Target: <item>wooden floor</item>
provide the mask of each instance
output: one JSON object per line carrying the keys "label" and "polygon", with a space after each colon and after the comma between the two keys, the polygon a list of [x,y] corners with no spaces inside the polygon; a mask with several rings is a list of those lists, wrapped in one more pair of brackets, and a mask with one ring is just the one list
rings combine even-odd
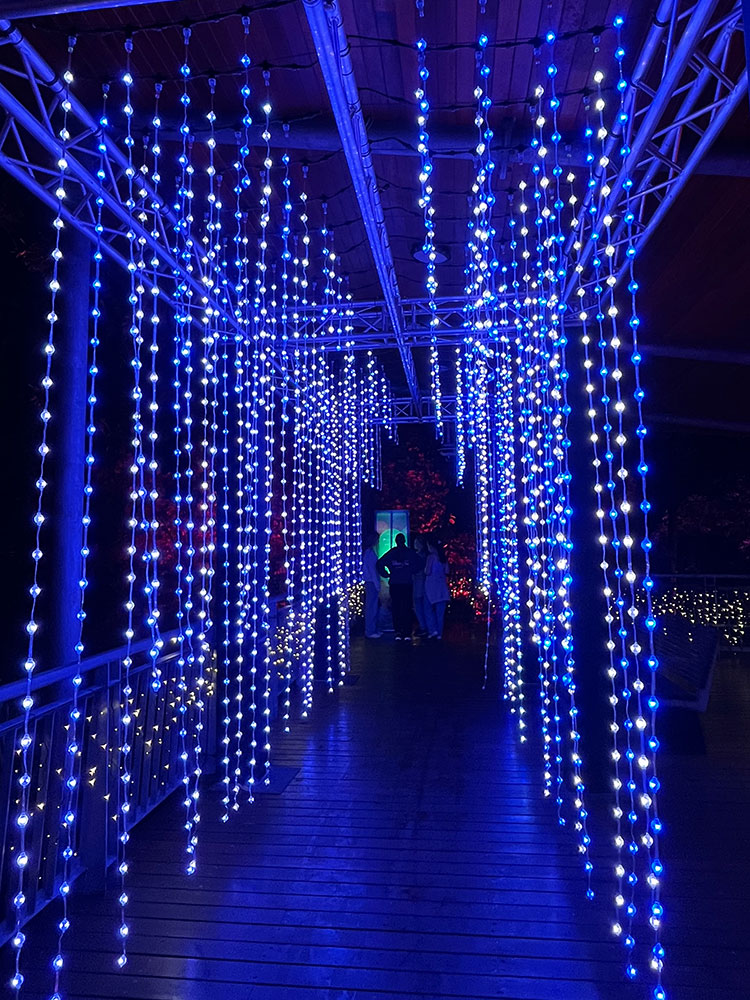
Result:
{"label": "wooden floor", "polygon": [[[354,642],[352,670],[360,679],[330,697],[319,686],[312,720],[299,724],[275,751],[278,765],[300,770],[282,794],[266,794],[223,826],[213,791],[204,803],[198,873],[190,880],[183,873],[180,805],[170,800],[139,827],[132,840],[129,964],[124,972],[114,970],[115,896],[74,896],[64,998],[143,1000],[393,1000],[404,997],[527,1000],[639,1000],[651,996],[650,984],[623,981],[623,952],[609,937],[611,886],[606,870],[596,876],[596,901],[586,901],[581,865],[571,839],[540,794],[539,759],[532,745],[520,749],[496,695],[481,691],[481,649],[476,638],[455,632],[442,646]],[[742,1000],[750,997],[748,862],[748,729],[750,698],[747,669],[728,667],[720,671],[706,726],[707,752],[664,753],[663,781],[667,790],[667,931],[669,1000]],[[29,927],[24,998],[50,997],[53,917],[44,914]]]}

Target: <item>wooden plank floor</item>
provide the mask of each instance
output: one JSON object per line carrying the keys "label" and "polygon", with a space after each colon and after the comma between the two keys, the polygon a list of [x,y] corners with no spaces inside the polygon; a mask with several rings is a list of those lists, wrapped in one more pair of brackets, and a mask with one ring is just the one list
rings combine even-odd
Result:
{"label": "wooden plank floor", "polygon": [[[532,745],[520,749],[496,694],[481,691],[481,647],[477,638],[455,631],[442,646],[354,642],[353,671],[360,680],[330,696],[318,686],[313,718],[297,725],[274,751],[278,765],[301,769],[282,794],[261,796],[227,824],[220,824],[216,791],[209,792],[203,807],[198,872],[191,880],[184,873],[180,805],[171,799],[136,830],[131,843],[129,964],[123,973],[114,969],[115,897],[73,895],[65,1000],[296,1000],[393,1000],[404,997],[527,1000],[638,1000],[651,995],[647,982],[624,982],[622,950],[609,939],[612,889],[606,869],[596,874],[597,899],[588,903],[576,848],[540,794],[538,753]],[[747,905],[748,837],[748,763],[742,717],[750,715],[750,689],[746,672],[729,669],[719,676],[707,729],[708,753],[665,754],[663,781],[672,794],[667,803],[669,881],[667,890],[668,1000],[739,1000],[750,997]],[[50,997],[54,916],[44,913],[29,927],[24,998]],[[716,828],[733,818],[729,831]]]}

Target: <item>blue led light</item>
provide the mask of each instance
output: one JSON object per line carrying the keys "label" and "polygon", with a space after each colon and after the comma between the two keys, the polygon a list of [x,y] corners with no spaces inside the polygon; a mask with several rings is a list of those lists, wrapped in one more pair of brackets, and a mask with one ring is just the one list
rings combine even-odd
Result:
{"label": "blue led light", "polygon": [[[31,845],[27,839],[33,832],[30,794],[32,781],[31,769],[33,761],[31,712],[35,702],[32,693],[33,674],[37,666],[35,655],[35,639],[38,628],[36,619],[38,599],[42,591],[39,581],[39,568],[43,558],[42,527],[45,523],[44,500],[47,483],[44,478],[46,459],[49,452],[48,429],[51,419],[52,359],[55,353],[56,305],[60,291],[59,264],[63,257],[61,249],[61,233],[64,227],[63,208],[66,197],[67,169],[68,113],[70,106],[66,91],[73,79],[71,68],[75,39],[69,37],[67,67],[65,75],[66,95],[62,102],[63,118],[60,134],[63,141],[57,165],[58,171],[55,194],[59,205],[53,223],[55,238],[52,253],[52,274],[48,286],[50,293],[50,309],[47,315],[47,338],[43,348],[45,361],[42,381],[43,399],[40,417],[42,424],[41,440],[37,450],[40,457],[35,512],[32,519],[34,525],[33,574],[30,588],[31,606],[25,630],[28,637],[27,651],[24,665],[26,688],[22,701],[23,723],[18,748],[20,763],[18,806],[15,821],[18,839],[14,863],[16,871],[10,875],[10,883],[15,889],[12,901],[14,924],[11,946],[15,952],[10,987],[17,992],[23,987],[22,952],[27,937],[21,929],[26,907],[25,873],[32,859]],[[63,843],[73,839],[72,828],[76,818],[71,805],[77,780],[76,773],[79,678],[73,685],[73,706],[66,744],[65,778],[63,795],[69,806],[60,812],[63,817]],[[62,936],[68,926],[65,887],[69,884],[65,875],[70,857],[67,846],[63,850],[63,878],[58,891],[62,899],[63,909],[57,952],[52,964],[57,984],[62,966]],[[83,554],[78,614],[79,622],[83,622],[83,598],[86,584],[85,559]],[[86,524],[81,547],[86,552]],[[80,631],[76,654],[81,646]],[[91,484],[87,472],[86,483]]]}
{"label": "blue led light", "polygon": [[[131,440],[133,451],[130,468],[130,503],[127,587],[126,614],[126,644],[119,684],[119,714],[117,727],[119,743],[119,780],[117,786],[117,867],[120,878],[120,923],[117,931],[120,941],[120,950],[117,960],[118,967],[123,969],[127,962],[127,942],[129,927],[126,918],[127,895],[128,853],[131,802],[133,791],[132,777],[133,709],[133,690],[131,682],[132,648],[135,631],[134,613],[135,605],[138,505],[143,496],[139,481],[143,458],[141,449],[143,428],[141,416],[142,389],[141,378],[139,308],[136,279],[135,234],[131,228],[128,233],[129,256],[127,265],[130,285],[131,324],[133,385],[131,396],[134,405],[132,416],[133,436]],[[126,205],[132,218],[135,211],[132,124],[133,108],[131,102],[133,79],[130,72],[130,63],[133,46],[131,38],[125,41],[127,70],[123,78],[126,90],[123,112],[126,117],[126,140],[128,166],[126,170],[128,196]]]}
{"label": "blue led light", "polygon": [[[160,83],[141,165],[134,165],[132,41],[126,42],[123,205],[127,212],[132,414],[126,628],[115,735],[119,966],[127,962],[128,842],[138,786],[134,750],[145,731],[131,674],[136,631],[145,637],[153,696],[176,715],[188,874],[196,871],[206,717],[214,682],[213,655],[220,653],[222,820],[226,821],[271,773],[271,700],[276,672],[283,687],[281,725],[289,731],[297,670],[303,719],[313,705],[316,629],[323,624],[328,692],[342,684],[349,667],[350,600],[362,574],[360,485],[382,483],[381,435],[395,433],[390,388],[372,353],[356,355],[351,300],[327,207],[307,198],[307,166],[297,195],[289,153],[275,160],[268,70],[259,147],[252,137],[249,18],[244,15],[236,97],[240,120],[231,179],[235,225],[225,239],[216,150],[215,80],[191,73],[187,27],[175,101],[181,105],[175,190],[161,201]],[[497,612],[504,696],[524,742],[527,728],[522,655],[524,630],[536,648],[545,787],[560,822],[574,826],[590,896],[592,892],[576,650],[569,463],[570,379],[585,378],[607,644],[611,697],[616,933],[626,949],[626,974],[640,979],[647,963],[656,976],[653,997],[664,1000],[660,840],[656,674],[647,462],[635,276],[638,210],[628,166],[634,125],[617,15],[615,110],[608,109],[600,70],[586,101],[586,170],[564,199],[558,119],[556,32],[547,31],[527,151],[531,166],[510,217],[508,251],[498,256],[496,177],[504,163],[494,154],[488,35],[480,34],[475,49],[475,162],[465,249],[462,341],[456,351],[457,478],[468,481],[467,462],[473,461],[479,586],[487,599],[487,628]],[[63,125],[46,371],[28,654],[24,728],[19,745],[18,882],[15,893],[15,989],[24,983],[20,963],[30,850],[31,709],[47,444],[60,242],[67,173],[67,127]],[[173,452],[175,573],[168,582],[178,605],[174,676],[162,657],[160,538],[170,533],[159,520],[164,378],[158,363],[165,307],[173,309]],[[438,323],[434,205],[435,166],[430,153],[427,41],[416,42],[420,169],[418,198],[423,217],[426,300],[430,318],[430,390],[439,435],[444,415],[436,330]],[[63,770],[60,899],[63,910],[52,967],[57,999],[73,881],[80,728],[77,672]],[[78,661],[84,653],[94,443],[103,199],[96,199],[96,237],[81,554]],[[274,632],[270,592],[273,544],[280,540],[284,568],[273,581],[286,590],[287,616]],[[584,370],[568,370],[568,338],[575,315],[581,326]],[[98,179],[108,180],[107,138],[99,141]],[[180,266],[166,275],[158,246],[172,251]],[[200,142],[193,134],[193,115],[209,107]],[[654,931],[643,956],[645,921]],[[580,302],[563,298],[569,284]]]}
{"label": "blue led light", "polygon": [[433,176],[434,166],[430,155],[429,116],[430,106],[427,94],[428,69],[426,65],[426,43],[424,39],[417,41],[418,59],[418,74],[421,82],[415,91],[419,109],[417,120],[419,131],[417,150],[420,154],[420,166],[419,179],[421,192],[419,205],[423,212],[425,237],[422,249],[426,262],[426,281],[427,301],[431,316],[430,320],[431,334],[429,360],[430,368],[431,396],[434,408],[436,435],[441,439],[443,434],[442,392],[436,331],[439,321],[435,299],[438,289],[436,269],[435,225],[434,221],[435,209],[433,201]]}

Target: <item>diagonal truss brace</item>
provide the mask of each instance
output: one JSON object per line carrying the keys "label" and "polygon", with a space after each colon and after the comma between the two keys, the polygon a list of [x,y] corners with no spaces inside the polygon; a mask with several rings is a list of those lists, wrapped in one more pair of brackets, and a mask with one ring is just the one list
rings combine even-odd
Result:
{"label": "diagonal truss brace", "polygon": [[[604,156],[596,166],[597,190],[609,189],[606,202],[589,189],[580,207],[578,219],[590,218],[593,231],[602,232],[604,217],[609,214],[617,221],[612,240],[618,277],[623,275],[628,263],[623,251],[626,243],[625,203],[634,216],[634,243],[637,250],[643,248],[747,92],[747,70],[743,61],[731,57],[741,31],[741,0],[728,10],[716,0],[662,0],[634,73],[626,107],[629,132],[624,136],[616,127],[610,135]],[[579,267],[585,267],[594,249],[592,240],[584,240],[578,260]],[[570,300],[577,282],[573,267],[563,298]],[[623,162],[617,150],[625,141],[631,150]],[[675,36],[665,34],[665,26],[671,22],[676,26]],[[565,253],[571,254],[577,234],[571,235]],[[660,63],[662,46],[666,50]]]}
{"label": "diagonal truss brace", "polygon": [[[734,434],[750,435],[750,424],[669,414],[656,413],[649,416],[650,423],[660,425],[664,424],[709,431],[717,431]],[[397,397],[392,399],[392,411],[388,419],[396,425],[412,424],[430,422],[436,420],[433,401],[425,396],[417,405],[409,397]],[[442,417],[448,429],[456,420],[456,396],[446,395],[442,400]]]}
{"label": "diagonal truss brace", "polygon": [[[741,49],[742,21],[740,4],[736,3],[729,13],[709,24],[699,45],[689,60],[682,80],[675,90],[674,96],[679,102],[677,110],[670,110],[658,124],[639,161],[630,168],[633,185],[629,196],[630,209],[635,215],[635,241],[638,251],[642,249],[720,134],[747,92],[748,80],[747,67],[730,56]],[[616,248],[626,242],[626,226],[621,218],[615,231],[613,242]],[[618,278],[622,276],[627,265],[626,260],[621,266]],[[644,99],[649,99],[650,91],[644,86]]]}
{"label": "diagonal truss brace", "polygon": [[[62,218],[85,235],[92,243],[96,243],[97,198],[102,202],[102,251],[119,265],[127,268],[132,239],[153,252],[158,278],[179,284],[192,294],[192,308],[203,312],[208,304],[234,330],[240,330],[227,298],[219,303],[209,290],[211,277],[197,245],[189,252],[176,253],[170,246],[179,220],[139,171],[133,181],[144,194],[145,216],[132,214],[126,206],[128,159],[73,94],[67,94],[57,75],[23,36],[6,19],[0,23],[0,166],[56,212],[59,171],[56,165],[63,152],[63,143],[53,123],[62,100],[67,99],[69,140],[65,143],[66,179]],[[163,300],[176,308],[178,300],[168,295]]]}

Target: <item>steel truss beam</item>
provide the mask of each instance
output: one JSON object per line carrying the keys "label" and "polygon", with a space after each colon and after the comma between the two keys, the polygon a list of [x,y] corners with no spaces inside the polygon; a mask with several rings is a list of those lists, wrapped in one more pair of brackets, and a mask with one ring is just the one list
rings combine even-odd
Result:
{"label": "steel truss beam", "polygon": [[[635,182],[629,198],[639,226],[638,240],[642,246],[678,194],[747,88],[746,68],[733,84],[727,69],[737,63],[727,55],[741,25],[739,1],[726,16],[713,18],[716,0],[701,0],[676,21],[683,26],[656,91],[647,84],[648,72],[662,43],[661,28],[653,27],[634,76],[635,96],[630,110],[635,127],[631,156],[623,169],[606,177],[611,189],[622,198],[625,170],[632,171]],[[160,279],[183,282],[194,294],[194,308],[200,310],[206,301],[205,266],[197,250],[188,262],[169,248],[177,218],[139,173],[136,185],[145,189],[148,220],[143,225],[125,209],[128,160],[112,140],[103,139],[101,126],[72,94],[70,98],[69,127],[72,137],[65,149],[68,165],[63,218],[95,242],[96,198],[103,198],[103,251],[119,264],[127,267],[130,248],[129,230],[158,256]],[[52,124],[64,95],[64,87],[52,69],[8,20],[0,20],[0,110],[0,165],[54,210],[58,210],[56,162],[63,146]],[[407,372],[413,375],[409,388],[414,405],[421,408],[411,349],[430,345],[429,310],[424,299],[400,300],[395,282],[383,284],[392,293],[382,301],[347,304],[341,316],[334,310],[316,324],[317,342],[323,349],[338,349],[351,340],[355,350],[399,349]],[[464,300],[458,296],[437,299],[438,345],[452,348],[463,336]],[[653,346],[652,355],[731,363],[746,363],[730,352]],[[371,158],[367,173],[367,138],[360,131],[361,148],[356,151],[365,183],[375,184]],[[385,254],[388,235],[377,228],[377,212],[368,201],[371,224],[379,234],[374,240]],[[238,327],[229,307],[223,314],[231,330]],[[390,251],[379,259],[387,271],[393,267]],[[97,178],[103,140],[105,176]],[[660,10],[668,15],[674,0],[663,0]],[[358,121],[354,111],[348,121],[354,136]],[[692,136],[693,144],[686,156],[680,150]],[[352,333],[339,329],[342,317]],[[613,135],[610,145],[611,151],[621,139]],[[622,231],[616,231],[615,239],[622,245]]]}
{"label": "steel truss beam", "polygon": [[[376,335],[389,335],[392,329],[388,304],[382,300],[350,302],[340,311],[333,309],[327,314],[323,312],[317,319],[316,331],[319,335],[328,331],[333,338],[338,318],[353,325],[358,337],[363,333],[370,333]],[[412,329],[429,326],[431,315],[426,299],[409,299],[400,301],[401,311],[406,325]],[[450,327],[460,327],[464,319],[464,299],[459,297],[441,297],[436,299],[437,315],[443,325]],[[395,346],[391,337],[390,348]]]}
{"label": "steel truss beam", "polygon": [[[381,300],[359,302],[351,301],[340,309],[336,307],[316,313],[314,317],[314,329],[320,343],[340,348],[348,339],[344,326],[350,326],[354,332],[354,339],[359,342],[370,336],[378,342],[378,346],[395,348],[391,334],[390,314],[387,304]],[[465,319],[465,298],[453,296],[435,297],[436,313],[441,323],[437,328],[438,342],[447,337],[452,342],[456,330],[462,329]],[[410,342],[424,332],[429,335],[428,329],[433,313],[429,310],[428,299],[401,299],[401,307],[404,320],[404,338]],[[500,317],[507,316],[510,324],[516,315],[510,296],[498,296]],[[380,341],[389,340],[388,344]]]}
{"label": "steel truss beam", "polygon": [[[309,122],[305,120],[288,122],[282,117],[271,120],[272,129],[277,137],[283,136],[283,148],[307,151],[336,152],[341,150],[340,134],[334,120]],[[418,157],[416,132],[412,123],[396,118],[367,125],[372,157]],[[430,130],[430,152],[432,159],[446,158],[470,161],[475,160],[476,128],[455,127]],[[697,164],[694,172],[701,175],[750,177],[750,152],[728,144],[717,144]],[[498,167],[502,164],[507,168],[516,164],[531,165],[536,157],[535,151],[523,145],[519,129],[519,138],[508,144],[492,143]],[[558,148],[559,165],[565,169],[587,167],[587,146],[582,142],[560,141]],[[236,148],[236,129],[219,128],[215,130],[216,144]],[[161,137],[174,141],[180,140],[179,124],[164,115]],[[251,145],[262,145],[265,125],[249,126],[248,134]],[[144,117],[137,120],[138,128],[147,127],[149,121]],[[207,129],[197,129],[196,134],[201,138],[207,134]]]}
{"label": "steel truss beam", "polygon": [[[315,340],[317,348],[338,353],[345,347],[354,351],[380,351],[394,349],[385,303],[379,301],[361,302],[349,302],[342,314],[342,331],[337,330],[337,316],[332,316],[318,324]],[[750,355],[746,352],[668,344],[640,344],[640,349],[647,357],[741,366],[750,366]],[[438,347],[454,348],[463,341],[465,334],[463,326],[463,300],[455,297],[438,297],[434,300],[437,307],[436,312],[441,321],[436,330]],[[430,347],[432,334],[429,324],[432,315],[426,300],[410,299],[402,302],[407,325],[403,332],[406,343],[413,349]],[[577,321],[569,319],[566,323],[567,329],[576,329],[579,325]],[[344,320],[351,329],[350,334],[343,331]],[[513,313],[508,302],[508,318],[512,319]],[[622,348],[629,349],[628,343],[623,339]]]}
{"label": "steel truss beam", "polygon": [[[96,10],[104,10],[143,5],[154,2],[151,0],[69,0],[65,2],[58,0],[27,0],[23,3],[13,2],[0,2],[0,18],[11,20],[34,17],[78,13]],[[175,0],[159,0],[163,3],[175,2]]]}
{"label": "steel truss beam", "polygon": [[[403,424],[426,423],[434,422],[435,418],[434,401],[429,396],[424,396],[416,403],[408,397],[400,397],[392,399],[392,422],[396,424]],[[456,395],[441,395],[442,415],[446,423],[453,423],[456,419]]]}
{"label": "steel truss beam", "polygon": [[304,6],[321,69],[347,161],[395,340],[395,345],[399,351],[410,395],[417,402],[419,389],[411,352],[403,337],[404,323],[397,280],[364,119],[352,65],[349,46],[337,0],[304,0]]}
{"label": "steel truss beam", "polygon": [[[750,424],[680,416],[668,414],[653,414],[647,419],[650,424],[675,426],[710,431],[719,431],[727,433],[750,434]],[[417,405],[409,397],[399,397],[392,400],[392,422],[397,425],[428,423],[435,422],[434,404],[430,397],[422,397]],[[448,425],[456,421],[456,397],[447,395],[442,397],[442,411],[443,419]]]}
{"label": "steel truss beam", "polygon": [[[602,233],[604,216],[610,214],[616,222],[612,241],[616,248],[615,263],[621,277],[628,263],[624,253],[628,230],[623,219],[626,203],[635,216],[634,244],[640,250],[647,242],[747,92],[747,69],[743,60],[730,57],[741,29],[741,1],[737,0],[729,13],[720,13],[718,0],[698,0],[692,4],[679,0],[663,0],[634,76],[628,99],[628,133],[624,136],[614,128],[607,145],[604,166],[598,161],[597,178],[611,190],[605,204],[602,200],[594,214],[593,229]],[[654,84],[652,68],[662,45],[668,46],[660,79]],[[593,241],[584,238],[579,264],[586,266],[593,252]],[[580,207],[579,218],[584,220],[593,196],[589,189]],[[566,299],[571,298],[577,278],[572,273],[564,292]],[[618,151],[624,140],[631,150],[623,162]],[[674,38],[664,30],[671,20],[675,26]],[[575,236],[571,236],[565,251],[570,255]]]}
{"label": "steel truss beam", "polygon": [[[148,269],[164,282],[181,284],[192,296],[192,308],[202,313],[209,300],[209,271],[196,244],[192,250],[175,253],[170,246],[178,219],[141,173],[137,171],[132,186],[142,194],[137,215],[126,208],[128,197],[128,159],[108,137],[100,125],[72,93],[67,95],[59,77],[9,21],[0,19],[0,166],[57,212],[60,169],[56,166],[64,151],[66,163],[65,197],[62,203],[62,218],[96,244],[97,199],[102,200],[102,251],[123,268],[129,264],[131,242],[148,249],[159,262]],[[68,96],[67,127],[71,137],[64,145],[53,122],[60,117],[59,107]],[[227,322],[229,329],[239,330],[234,314],[213,297],[210,305]],[[165,294],[162,300],[183,311],[185,303]]]}

